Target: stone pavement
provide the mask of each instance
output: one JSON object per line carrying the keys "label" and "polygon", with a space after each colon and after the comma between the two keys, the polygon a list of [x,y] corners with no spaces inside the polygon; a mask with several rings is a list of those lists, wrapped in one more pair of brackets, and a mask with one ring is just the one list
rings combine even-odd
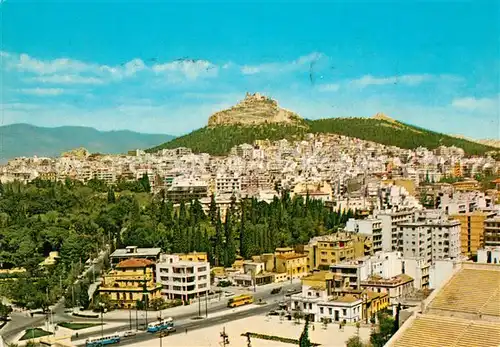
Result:
{"label": "stone pavement", "polygon": [[[230,346],[246,346],[247,342],[246,337],[240,335],[244,332],[251,332],[290,338],[298,339],[303,329],[304,322],[297,324],[293,321],[280,321],[280,317],[267,317],[260,315],[230,322],[223,325],[218,325],[186,333],[180,332],[163,338],[162,342],[165,346],[186,347],[198,347],[221,346],[221,341],[220,334],[224,328],[229,338]],[[309,335],[311,342],[318,343],[326,347],[344,347],[347,339],[357,333],[356,326],[346,326],[340,331],[338,324],[329,324],[325,330],[322,324],[318,323],[313,323],[309,329]],[[281,343],[253,338],[251,340],[252,347],[257,347],[280,346],[284,347],[289,345]],[[155,347],[159,345],[158,338],[145,342],[127,345],[131,347]],[[370,327],[361,327],[359,333],[362,340],[366,342],[369,340],[370,331]]]}

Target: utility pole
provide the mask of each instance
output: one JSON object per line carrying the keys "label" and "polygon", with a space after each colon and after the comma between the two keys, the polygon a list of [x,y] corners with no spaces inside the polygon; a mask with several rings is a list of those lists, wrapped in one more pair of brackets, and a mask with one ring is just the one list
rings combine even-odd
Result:
{"label": "utility pole", "polygon": [[131,313],[131,309],[129,306],[129,325],[131,331],[132,329],[132,318]]}
{"label": "utility pole", "polygon": [[205,294],[205,310],[206,318],[208,318],[208,291],[206,291]]}
{"label": "utility pole", "polygon": [[198,304],[199,308],[198,306],[199,309],[199,313],[198,316],[201,317],[201,298],[198,292],[198,300],[199,306]]}
{"label": "utility pole", "polygon": [[137,303],[136,301],[135,313],[136,329],[137,331],[138,329],[138,314]]}

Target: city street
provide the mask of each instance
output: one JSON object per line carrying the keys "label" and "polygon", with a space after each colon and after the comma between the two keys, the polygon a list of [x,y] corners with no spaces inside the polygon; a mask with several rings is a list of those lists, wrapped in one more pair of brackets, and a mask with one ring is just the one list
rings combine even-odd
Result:
{"label": "city street", "polygon": [[[224,315],[218,315],[217,317],[197,320],[185,320],[179,324],[174,324],[177,330],[176,334],[185,334],[186,328],[188,333],[188,334],[195,330],[221,324],[232,321],[266,313],[266,312],[278,306],[274,303],[260,306],[234,313],[231,313],[232,309],[227,309],[228,313]],[[137,335],[122,339],[119,345],[129,345],[160,338],[159,334],[155,334],[144,332],[139,332]],[[98,336],[100,332],[94,332],[87,334],[80,334],[76,346],[85,346],[85,339],[94,336]],[[104,335],[128,330],[128,326],[124,326],[123,329],[115,328],[104,329]],[[174,317],[174,322],[178,321],[178,317]]]}

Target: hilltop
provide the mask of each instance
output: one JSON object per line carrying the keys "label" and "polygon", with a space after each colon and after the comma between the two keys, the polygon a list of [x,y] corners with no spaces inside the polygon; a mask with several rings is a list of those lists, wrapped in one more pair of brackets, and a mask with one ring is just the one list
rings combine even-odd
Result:
{"label": "hilltop", "polygon": [[174,136],[155,134],[146,134],[129,131],[99,131],[93,128],[88,127],[66,126],[52,128],[46,127],[42,127],[26,124],[12,124],[0,127],[0,143],[2,147],[2,151],[0,154],[0,161],[4,161],[12,158],[24,156],[37,156],[41,157],[50,156],[58,156],[65,152],[72,150],[76,148],[83,147],[92,152],[115,154],[124,153],[130,150],[140,148],[146,148],[162,142],[170,141]]}
{"label": "hilltop", "polygon": [[308,133],[329,133],[347,136],[408,149],[422,146],[432,150],[442,145],[460,147],[469,155],[481,155],[489,151],[497,150],[496,148],[475,142],[435,132],[398,121],[389,117],[382,113],[377,113],[373,118],[332,118],[313,120],[304,119],[288,110],[285,117],[278,116],[281,110],[276,101],[257,94],[247,95],[244,101],[229,109],[216,113],[209,118],[208,126],[202,128],[148,150],[152,152],[166,148],[189,147],[195,152],[205,152],[214,155],[227,155],[233,146],[245,143],[251,143],[259,139],[279,140],[284,138],[289,139],[301,139]]}
{"label": "hilltop", "polygon": [[279,107],[277,101],[257,93],[253,94],[247,93],[243,100],[231,108],[214,113],[208,120],[208,126],[212,127],[224,125],[255,125],[279,123],[280,124],[303,126],[304,121],[297,114]]}

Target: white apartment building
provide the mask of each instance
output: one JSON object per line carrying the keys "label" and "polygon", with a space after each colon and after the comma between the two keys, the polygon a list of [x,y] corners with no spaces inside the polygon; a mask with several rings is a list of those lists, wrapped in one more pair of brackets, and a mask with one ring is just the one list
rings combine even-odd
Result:
{"label": "white apartment building", "polygon": [[406,274],[414,279],[413,285],[415,289],[428,289],[430,280],[430,264],[422,256],[421,258],[415,257],[406,257],[402,259],[402,273]]}
{"label": "white apartment building", "polygon": [[178,255],[161,254],[159,260],[156,265],[156,280],[162,284],[162,295],[168,299],[179,299],[188,304],[189,300],[205,294],[210,290],[210,264],[207,262],[187,261],[181,260]]}
{"label": "white apartment building", "polygon": [[[299,311],[309,316],[310,321],[315,322],[321,322],[325,317],[333,322],[340,322],[345,321],[349,323],[362,321],[362,299],[356,297],[348,294],[341,296],[334,294],[329,294],[328,289],[322,286],[317,287],[303,284],[301,293],[290,296],[290,309]],[[321,274],[314,274],[310,276],[317,276]]]}
{"label": "white apartment building", "polygon": [[345,228],[346,231],[359,233],[372,236],[373,250],[375,253],[379,252],[383,250],[382,243],[382,220],[373,218],[363,219],[358,219],[350,218],[347,222]]}
{"label": "white apartment building", "polygon": [[398,223],[408,222],[412,221],[414,214],[414,210],[393,210],[385,211],[381,211],[376,213],[375,217],[381,221],[382,229],[382,248],[384,252],[398,251],[400,243],[398,231]]}
{"label": "white apartment building", "polygon": [[414,279],[413,285],[415,289],[428,288],[429,280],[429,269],[430,265],[422,258],[404,258],[401,252],[380,252],[374,255],[361,258],[356,260],[343,262],[330,265],[330,271],[339,276],[342,280],[341,286],[360,289],[363,281],[367,281],[371,277],[375,277],[385,279],[391,279],[403,274],[407,275]]}
{"label": "white apartment building", "polygon": [[399,238],[400,242],[398,248],[406,259],[414,257],[423,258],[429,264],[436,260],[449,259],[457,259],[460,255],[460,222],[456,220],[449,220],[442,218],[430,218],[422,221],[418,220],[413,222],[399,223],[398,227],[399,231]]}
{"label": "white apartment building", "polygon": [[240,176],[236,174],[218,174],[215,179],[215,191],[217,195],[224,194],[241,194],[241,185],[242,181]]}

